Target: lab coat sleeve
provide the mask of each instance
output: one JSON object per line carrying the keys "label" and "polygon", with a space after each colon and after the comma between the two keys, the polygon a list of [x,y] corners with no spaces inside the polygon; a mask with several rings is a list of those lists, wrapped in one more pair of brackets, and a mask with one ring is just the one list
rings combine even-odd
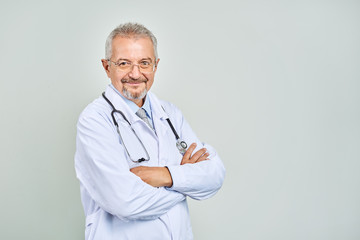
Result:
{"label": "lab coat sleeve", "polygon": [[182,193],[194,199],[199,200],[207,199],[212,196],[221,188],[225,174],[225,168],[220,158],[214,148],[207,144],[203,143],[199,140],[182,114],[176,107],[171,104],[168,108],[167,111],[172,113],[170,117],[172,121],[176,123],[177,129],[180,129],[180,137],[186,141],[189,146],[192,143],[197,143],[197,147],[194,152],[194,153],[204,146],[210,154],[207,160],[198,163],[190,164],[168,166],[170,172],[173,180],[173,185],[171,189]]}
{"label": "lab coat sleeve", "polygon": [[144,182],[137,176],[130,172],[126,159],[125,151],[123,147],[119,142],[118,135],[112,121],[106,115],[93,110],[85,109],[79,119],[77,127],[77,133],[75,161],[75,167],[78,178],[88,192],[92,199],[103,209],[111,214],[116,216],[123,220],[146,219],[153,219],[158,217],[170,210],[173,206],[185,199],[184,195],[175,191],[170,191],[165,188],[156,188],[149,185]]}

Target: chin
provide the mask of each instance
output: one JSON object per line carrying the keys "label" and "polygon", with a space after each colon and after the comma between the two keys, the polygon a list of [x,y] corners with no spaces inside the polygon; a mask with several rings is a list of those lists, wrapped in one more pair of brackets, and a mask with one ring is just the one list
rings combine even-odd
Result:
{"label": "chin", "polygon": [[147,89],[146,88],[140,91],[128,91],[127,89],[123,89],[123,93],[125,97],[131,100],[137,100],[142,99],[146,96],[147,92]]}

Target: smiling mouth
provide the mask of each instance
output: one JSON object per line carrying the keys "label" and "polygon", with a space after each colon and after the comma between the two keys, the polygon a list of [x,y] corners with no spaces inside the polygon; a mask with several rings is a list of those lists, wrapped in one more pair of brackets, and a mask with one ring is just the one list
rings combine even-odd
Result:
{"label": "smiling mouth", "polygon": [[136,80],[138,81],[126,80],[124,79],[120,81],[124,84],[126,83],[132,85],[137,85],[142,83],[146,83],[148,81],[146,80]]}
{"label": "smiling mouth", "polygon": [[125,82],[126,84],[133,85],[138,85],[144,82]]}

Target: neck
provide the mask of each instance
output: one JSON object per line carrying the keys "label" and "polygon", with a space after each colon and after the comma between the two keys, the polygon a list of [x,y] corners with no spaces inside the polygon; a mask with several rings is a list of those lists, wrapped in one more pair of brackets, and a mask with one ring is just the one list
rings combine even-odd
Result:
{"label": "neck", "polygon": [[141,99],[131,99],[131,101],[135,103],[137,106],[141,108],[144,104],[145,100],[145,97]]}

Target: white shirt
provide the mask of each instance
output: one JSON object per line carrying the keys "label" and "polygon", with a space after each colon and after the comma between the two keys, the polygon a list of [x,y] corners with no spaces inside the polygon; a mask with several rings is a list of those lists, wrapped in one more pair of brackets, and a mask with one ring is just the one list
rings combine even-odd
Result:
{"label": "white shirt", "polygon": [[[85,239],[123,240],[127,239],[134,240],[158,240],[163,239],[184,240],[193,239],[186,197],[201,200],[213,196],[220,188],[223,182],[225,171],[223,164],[213,148],[200,142],[178,109],[173,105],[167,102],[158,100],[156,96],[150,92],[147,95],[151,104],[153,122],[156,133],[134,113],[119,95],[109,86],[105,93],[116,109],[121,110],[129,121],[143,143],[150,156],[150,160],[136,164],[130,160],[119,137],[111,116],[112,107],[101,96],[86,107],[79,117],[77,128],[75,163],[76,174],[80,182],[81,197],[86,217]],[[173,186],[169,188],[162,187],[156,188],[147,184],[129,170],[137,166],[168,166],[173,180]],[[189,145],[194,142],[198,144],[196,151],[204,146],[210,154],[209,160],[193,164],[180,165],[182,157],[175,145],[176,141],[173,133],[166,120],[167,118],[171,120],[181,139],[185,140]],[[135,135],[120,114],[115,114],[125,144],[131,155],[139,158],[145,154]]]}

